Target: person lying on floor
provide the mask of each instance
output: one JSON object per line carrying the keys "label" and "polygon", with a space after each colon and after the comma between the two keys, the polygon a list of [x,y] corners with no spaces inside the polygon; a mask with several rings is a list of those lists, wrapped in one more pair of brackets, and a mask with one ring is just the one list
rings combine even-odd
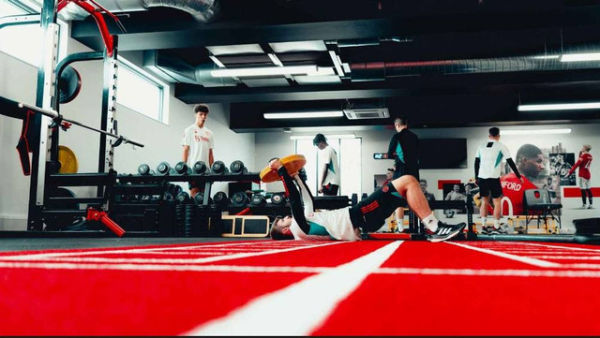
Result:
{"label": "person lying on floor", "polygon": [[312,194],[304,182],[295,173],[292,178],[279,159],[274,157],[269,164],[270,168],[276,171],[282,180],[290,203],[292,216],[277,217],[273,222],[270,234],[273,239],[320,240],[340,240],[353,241],[361,239],[360,228],[367,232],[377,231],[395,209],[403,205],[404,199],[424,224],[428,240],[435,242],[445,241],[457,235],[465,228],[466,224],[462,223],[454,225],[439,222],[431,210],[418,182],[412,175],[406,175],[395,179],[363,200],[355,206],[332,210],[314,211]]}

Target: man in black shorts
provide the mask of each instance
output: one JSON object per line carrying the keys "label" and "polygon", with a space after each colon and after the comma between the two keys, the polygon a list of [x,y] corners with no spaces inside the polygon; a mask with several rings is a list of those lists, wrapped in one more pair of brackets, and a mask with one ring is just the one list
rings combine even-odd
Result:
{"label": "man in black shorts", "polygon": [[[521,176],[505,145],[499,142],[500,136],[500,130],[496,127],[489,128],[489,140],[478,148],[475,163],[475,176],[480,190],[481,202],[480,212],[483,230],[484,233],[507,233],[506,228],[500,224],[502,189],[500,181],[501,165],[503,161],[507,162],[517,177],[521,180]],[[494,218],[493,228],[486,225],[486,219],[490,202],[490,194],[493,200],[494,210],[493,212]]]}

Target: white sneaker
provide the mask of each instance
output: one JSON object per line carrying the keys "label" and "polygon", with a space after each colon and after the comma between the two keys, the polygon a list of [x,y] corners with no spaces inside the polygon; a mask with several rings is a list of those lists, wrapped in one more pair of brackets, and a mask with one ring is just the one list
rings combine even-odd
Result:
{"label": "white sneaker", "polygon": [[590,205],[592,204],[588,205],[587,209],[592,209],[592,205]]}
{"label": "white sneaker", "polygon": [[588,208],[587,207],[586,203],[585,205],[584,203],[581,208],[584,209]]}

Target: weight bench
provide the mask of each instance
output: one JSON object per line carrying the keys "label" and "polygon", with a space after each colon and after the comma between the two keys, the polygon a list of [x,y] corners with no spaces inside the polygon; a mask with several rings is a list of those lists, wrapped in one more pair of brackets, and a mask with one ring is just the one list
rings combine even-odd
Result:
{"label": "weight bench", "polygon": [[526,225],[525,233],[528,233],[528,224],[533,218],[533,216],[537,216],[537,223],[538,229],[540,224],[540,218],[544,219],[544,225],[548,228],[547,220],[549,216],[553,220],[558,222],[558,228],[561,228],[560,214],[555,216],[554,211],[562,208],[562,203],[553,203],[549,191],[545,189],[526,189],[524,195],[523,206],[526,219],[525,221]]}

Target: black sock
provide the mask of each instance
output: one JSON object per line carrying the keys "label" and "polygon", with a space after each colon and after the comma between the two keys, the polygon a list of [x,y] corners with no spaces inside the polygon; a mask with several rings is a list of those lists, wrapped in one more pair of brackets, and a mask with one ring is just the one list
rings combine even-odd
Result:
{"label": "black sock", "polygon": [[580,190],[581,194],[582,202],[584,204],[586,204],[586,190],[582,189]]}
{"label": "black sock", "polygon": [[593,196],[592,195],[592,191],[591,189],[587,189],[588,194],[589,204],[592,205],[592,200]]}

